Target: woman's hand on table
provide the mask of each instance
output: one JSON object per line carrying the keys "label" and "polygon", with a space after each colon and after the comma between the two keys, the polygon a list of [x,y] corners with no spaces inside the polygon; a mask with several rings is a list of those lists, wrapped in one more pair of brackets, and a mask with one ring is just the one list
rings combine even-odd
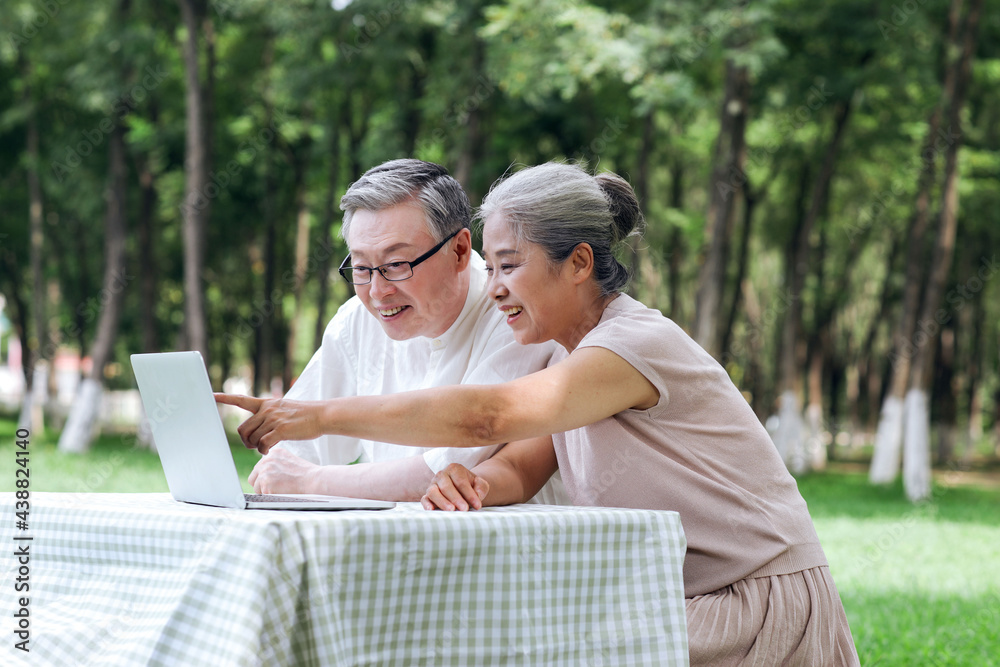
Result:
{"label": "woman's hand on table", "polygon": [[266,454],[277,443],[284,440],[309,440],[324,434],[321,427],[323,402],[317,401],[295,401],[282,398],[272,399],[263,399],[244,395],[217,393],[213,395],[217,403],[233,405],[255,413],[240,425],[238,432],[246,448],[257,449],[262,454]]}
{"label": "woman's hand on table", "polygon": [[479,476],[460,464],[453,463],[435,475],[426,493],[421,499],[422,506],[427,510],[441,509],[447,511],[467,511],[471,509],[482,509],[482,503],[489,491],[489,484],[487,480]]}

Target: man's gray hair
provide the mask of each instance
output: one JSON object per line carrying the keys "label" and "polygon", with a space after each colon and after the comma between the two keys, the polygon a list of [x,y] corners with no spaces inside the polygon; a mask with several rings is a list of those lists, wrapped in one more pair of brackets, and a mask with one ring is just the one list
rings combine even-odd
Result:
{"label": "man's gray hair", "polygon": [[603,173],[593,176],[577,165],[552,162],[521,170],[494,184],[475,216],[482,222],[499,213],[509,225],[516,240],[537,244],[544,249],[549,260],[554,265],[565,261],[580,243],[588,243],[594,252],[594,277],[605,296],[617,293],[630,281],[629,271],[615,258],[615,252],[628,237],[640,235],[643,218],[635,193],[625,180],[613,173]]}
{"label": "man's gray hair", "polygon": [[377,212],[411,200],[423,211],[430,233],[437,242],[461,228],[469,228],[471,221],[471,208],[467,195],[459,183],[440,165],[415,159],[396,159],[370,169],[348,188],[340,202],[340,208],[345,212],[340,234],[346,241],[354,213],[358,210]]}

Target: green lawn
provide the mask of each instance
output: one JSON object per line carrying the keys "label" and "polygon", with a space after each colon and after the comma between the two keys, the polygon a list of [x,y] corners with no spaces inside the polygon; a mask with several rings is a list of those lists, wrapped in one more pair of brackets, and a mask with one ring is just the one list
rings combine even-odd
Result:
{"label": "green lawn", "polygon": [[[137,444],[134,435],[100,436],[87,455],[71,455],[59,453],[56,448],[58,434],[47,431],[43,435],[31,434],[29,450],[30,488],[34,491],[81,492],[167,492],[168,488],[156,453]],[[254,491],[246,481],[259,456],[256,452],[245,448],[236,435],[230,435],[230,442],[238,472],[246,492]],[[15,421],[0,418],[0,460],[13,461],[15,457],[14,448]],[[10,467],[11,472],[0,477],[0,491],[14,490],[14,472]]]}
{"label": "green lawn", "polygon": [[862,665],[1000,665],[1000,490],[936,487],[932,501],[916,506],[904,501],[901,483],[885,489],[868,486],[865,475],[828,473],[800,478],[799,487],[809,506],[848,614]]}
{"label": "green lawn", "polygon": [[[888,488],[872,488],[862,472],[829,472],[800,478],[800,488],[809,505],[849,617],[863,666],[905,666],[1000,665],[1000,542],[1000,488],[936,486],[933,500],[915,507],[904,500],[900,483]],[[102,437],[87,456],[60,455],[50,434],[30,438],[31,490],[39,491],[102,492],[167,491],[166,485],[155,453],[134,447],[132,437]],[[234,455],[245,490],[250,490],[245,480],[258,456],[232,437]],[[14,461],[14,422],[0,419],[0,460]],[[13,466],[4,465],[0,491],[14,490]]]}

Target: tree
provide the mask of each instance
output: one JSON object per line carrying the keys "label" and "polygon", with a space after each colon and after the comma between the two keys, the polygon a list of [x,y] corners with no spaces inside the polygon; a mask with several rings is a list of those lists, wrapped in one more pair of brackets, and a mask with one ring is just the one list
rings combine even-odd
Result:
{"label": "tree", "polygon": [[[903,402],[910,375],[910,347],[917,323],[917,311],[924,284],[924,273],[927,258],[925,251],[931,193],[935,181],[937,150],[942,109],[953,98],[955,90],[955,68],[945,64],[941,102],[932,111],[927,122],[927,131],[920,153],[920,165],[916,202],[907,232],[906,274],[902,307],[891,356],[892,368],[891,383],[881,410],[869,478],[872,483],[888,483],[894,480],[899,470],[903,427]],[[958,46],[959,38],[958,31],[963,0],[951,0],[947,45]]]}
{"label": "tree", "polygon": [[781,390],[779,414],[779,430],[775,438],[775,444],[793,471],[802,473],[808,467],[802,434],[801,403],[800,397],[802,393],[801,374],[800,339],[803,289],[810,260],[809,237],[818,219],[828,192],[851,109],[851,96],[837,103],[833,115],[833,127],[825,149],[819,171],[813,183],[809,197],[809,207],[796,230],[787,257],[789,282],[788,287],[792,302],[785,317],[782,330],[780,366]]}
{"label": "tree", "polygon": [[[164,3],[135,3],[125,26],[100,4],[43,4],[12,0],[0,5],[0,22],[11,31],[0,40],[0,211],[0,280],[6,315],[28,354],[103,356],[109,319],[105,273],[119,250],[105,245],[117,147],[123,134],[126,272],[137,276],[120,305],[117,343],[111,346],[101,379],[108,390],[130,388],[127,352],[196,346],[191,330],[202,310],[212,379],[253,375],[262,393],[273,376],[294,379],[336,307],[352,294],[333,269],[346,252],[339,238],[337,200],[349,182],[374,164],[408,154],[443,163],[465,185],[474,203],[512,165],[564,159],[623,174],[638,192],[648,225],[621,258],[633,268],[630,293],[671,317],[714,351],[761,419],[767,421],[780,394],[795,387],[788,419],[815,441],[864,444],[878,422],[883,392],[904,402],[916,350],[924,288],[943,190],[940,186],[957,54],[965,34],[943,0],[897,11],[861,0],[838,0],[819,7],[798,2],[528,0],[416,3],[340,3],[192,0]],[[955,186],[961,193],[951,270],[944,276],[939,308],[952,313],[942,340],[930,343],[927,391],[931,422],[984,438],[996,432],[1000,300],[985,249],[998,247],[996,172],[1000,167],[1000,32],[983,18],[970,76]],[[46,405],[47,426],[59,428],[63,407],[55,393]],[[128,108],[114,134],[106,122],[114,96]],[[842,114],[846,116],[832,171],[823,165]],[[809,461],[797,439],[777,439],[802,464]],[[157,71],[156,88],[136,85],[149,66]],[[795,317],[794,344],[780,341]],[[136,72],[125,81],[121,62]],[[37,346],[36,329],[51,341]]]}
{"label": "tree", "polygon": [[24,71],[25,103],[27,110],[27,175],[29,196],[30,260],[32,283],[32,302],[34,318],[34,335],[24,349],[24,363],[26,386],[19,427],[29,426],[36,432],[41,431],[43,424],[43,398],[48,395],[47,382],[51,352],[45,293],[45,283],[42,270],[44,246],[43,217],[43,198],[39,173],[40,165],[39,135],[37,103],[32,94],[32,76],[31,65],[21,54]]}
{"label": "tree", "polygon": [[[178,0],[186,33],[183,47],[186,88],[186,143],[184,200],[182,205],[184,249],[184,284],[185,304],[184,329],[187,348],[201,352],[207,361],[209,352],[202,276],[204,261],[204,245],[205,229],[210,218],[212,196],[208,192],[212,141],[210,114],[214,75],[213,25],[205,0]],[[200,63],[204,40],[207,64],[203,82]]]}
{"label": "tree", "polygon": [[969,84],[977,31],[983,0],[972,0],[965,21],[962,51],[956,62],[955,91],[948,108],[947,124],[959,137],[946,148],[941,211],[928,281],[920,311],[919,324],[931,327],[931,332],[924,331],[923,341],[914,340],[916,346],[905,403],[904,451],[904,485],[907,497],[914,502],[928,498],[931,494],[929,392],[935,348],[935,339],[944,323],[939,309],[953,256],[958,217],[958,155],[961,142],[962,115]]}
{"label": "tree", "polygon": [[105,295],[97,327],[97,336],[91,349],[92,366],[90,376],[83,381],[59,440],[58,447],[62,452],[82,453],[89,449],[99,414],[103,388],[104,367],[112,357],[113,346],[117,335],[125,289],[126,243],[126,185],[127,173],[125,149],[125,130],[120,121],[116,121],[109,139],[109,167],[104,257],[105,261],[102,295]]}
{"label": "tree", "polygon": [[707,224],[708,252],[699,274],[699,288],[697,293],[694,337],[697,342],[716,358],[720,358],[723,351],[721,342],[729,333],[719,329],[719,322],[723,322],[722,297],[725,285],[735,206],[745,178],[745,138],[750,90],[748,67],[736,65],[730,58],[725,65],[726,72],[723,99],[719,114],[720,128],[714,151]]}
{"label": "tree", "polygon": [[[91,375],[83,380],[58,443],[58,449],[63,452],[82,453],[89,449],[99,415],[104,383],[104,368],[113,356],[113,347],[117,337],[125,289],[128,283],[126,271],[127,170],[126,157],[126,130],[122,115],[116,113],[111,121],[112,126],[108,139],[108,173],[106,197],[106,221],[104,233],[104,273],[101,293],[102,297],[96,337],[91,348]],[[114,64],[124,89],[131,80],[130,66],[119,57]],[[120,0],[114,21],[120,27],[124,27],[130,8],[130,0]]]}

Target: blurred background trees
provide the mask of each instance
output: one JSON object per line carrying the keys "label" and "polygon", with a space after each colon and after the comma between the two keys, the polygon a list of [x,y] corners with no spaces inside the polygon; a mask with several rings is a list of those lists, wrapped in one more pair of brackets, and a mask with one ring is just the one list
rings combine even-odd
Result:
{"label": "blurred background trees", "polygon": [[[907,462],[909,497],[926,497],[930,462],[967,464],[978,456],[996,456],[1000,437],[1000,277],[1000,6],[993,0],[691,2],[687,0],[538,0],[266,2],[262,0],[116,0],[102,3],[10,0],[0,7],[0,287],[4,299],[0,358],[17,390],[22,421],[64,426],[61,450],[86,450],[103,390],[131,388],[130,352],[202,349],[215,383],[239,375],[256,394],[286,390],[318,345],[324,324],[350,293],[334,270],[346,251],[338,236],[340,195],[362,171],[387,159],[411,155],[445,164],[466,187],[474,204],[511,165],[565,159],[624,174],[639,192],[649,229],[629,250],[633,295],[676,320],[726,367],[796,473],[820,466],[831,456],[873,456],[872,482],[890,482]],[[59,400],[58,375],[66,367],[81,380],[69,402]]]}

